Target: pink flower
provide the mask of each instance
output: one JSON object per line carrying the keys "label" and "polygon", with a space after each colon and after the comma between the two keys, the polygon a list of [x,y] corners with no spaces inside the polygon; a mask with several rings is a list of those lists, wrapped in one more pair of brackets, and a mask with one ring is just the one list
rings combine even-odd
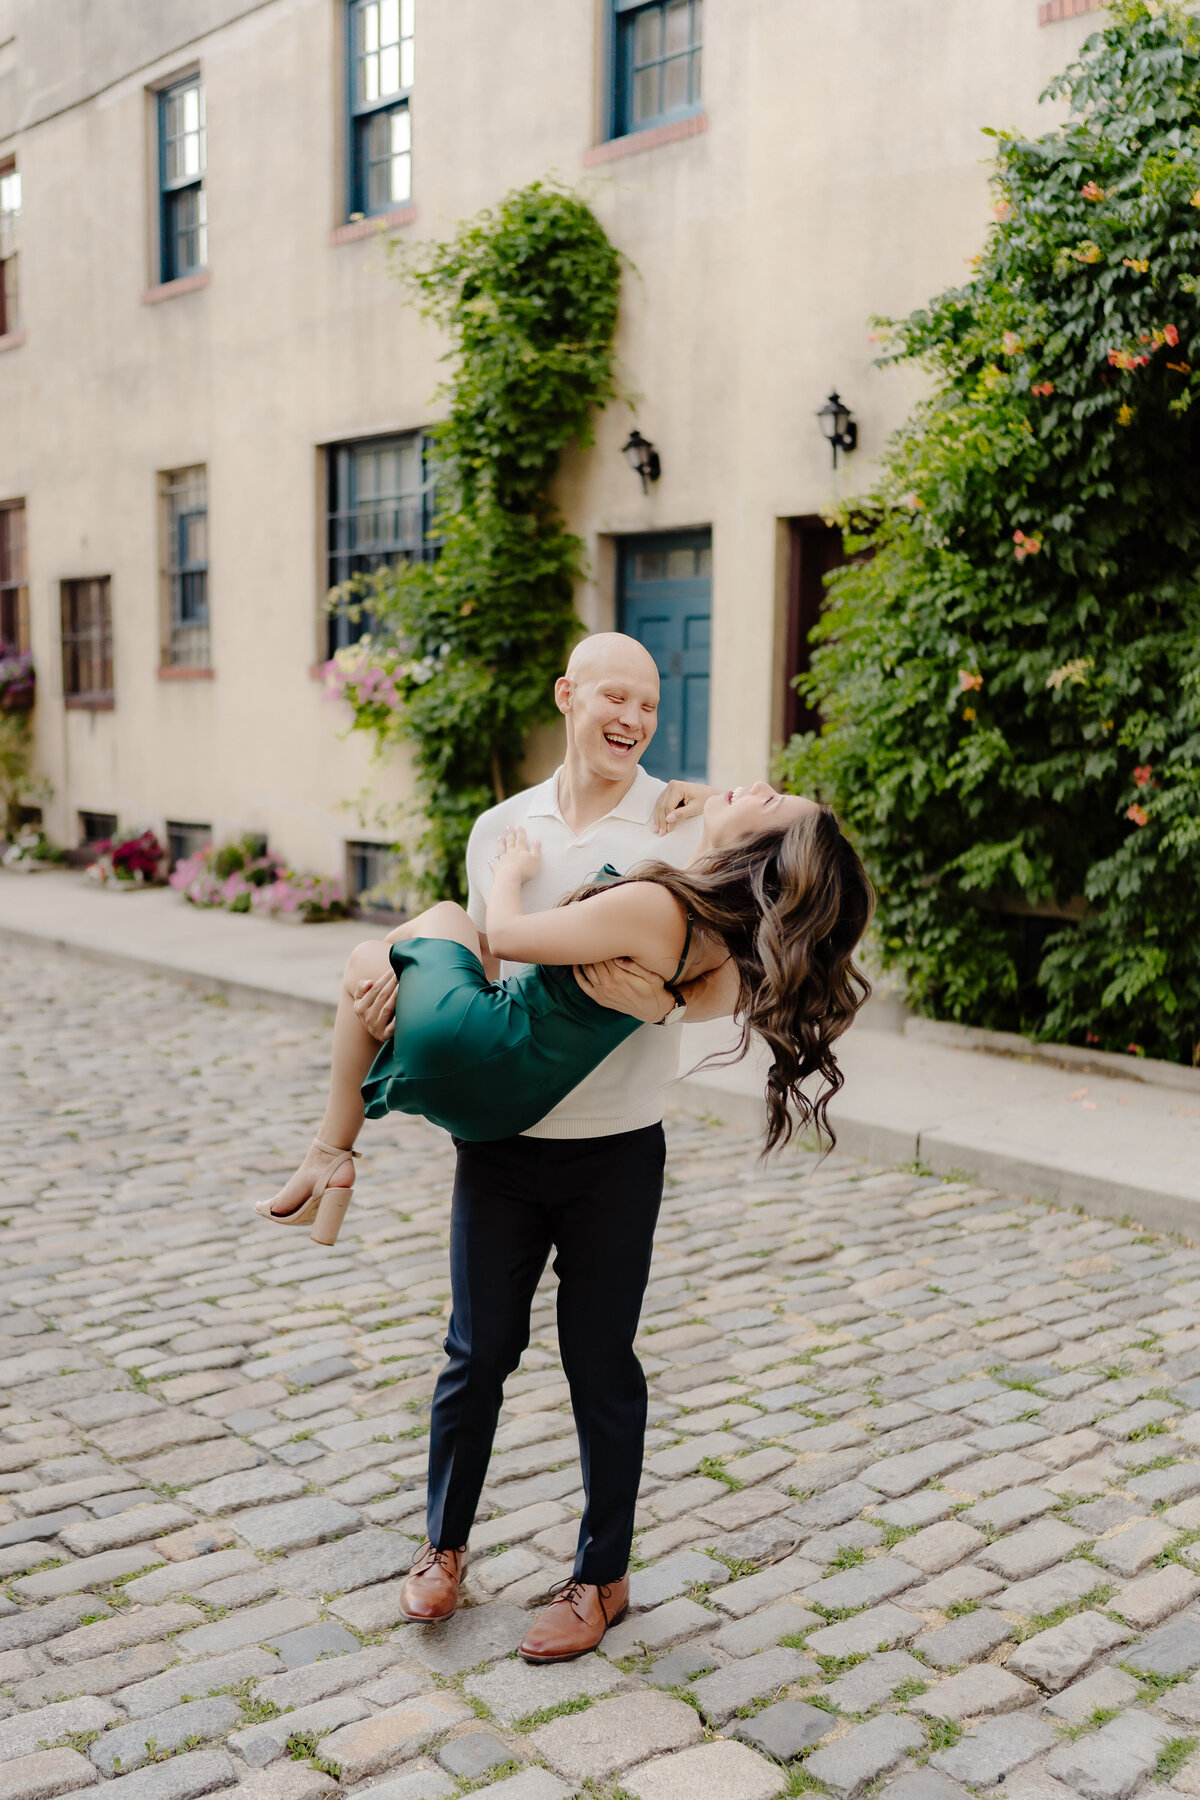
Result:
{"label": "pink flower", "polygon": [[1031,385],[1031,393],[1038,396],[1048,397],[1054,393],[1055,390],[1053,381],[1048,380]]}
{"label": "pink flower", "polygon": [[983,686],[983,676],[979,673],[973,673],[964,669],[959,669],[958,676],[960,690],[964,692],[981,690]]}
{"label": "pink flower", "polygon": [[1126,808],[1125,817],[1140,827],[1143,827],[1149,823],[1149,815],[1139,803],[1135,803]]}
{"label": "pink flower", "polygon": [[1042,546],[1041,541],[1038,537],[1028,535],[1018,528],[1013,534],[1013,540],[1015,548],[1015,554],[1018,561],[1023,562],[1027,556],[1039,554]]}
{"label": "pink flower", "polygon": [[1179,330],[1172,323],[1163,328],[1163,337],[1168,346],[1175,347],[1179,344]]}
{"label": "pink flower", "polygon": [[1135,783],[1140,789],[1152,785],[1152,767],[1148,765],[1135,767],[1134,774]]}
{"label": "pink flower", "polygon": [[1089,180],[1080,190],[1081,196],[1090,201],[1102,201],[1105,197],[1105,190],[1098,185],[1094,180]]}

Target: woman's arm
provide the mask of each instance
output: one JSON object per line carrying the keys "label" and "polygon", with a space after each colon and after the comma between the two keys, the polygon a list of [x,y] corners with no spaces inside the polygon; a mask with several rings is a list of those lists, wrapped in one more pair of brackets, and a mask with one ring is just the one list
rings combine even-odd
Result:
{"label": "woman's arm", "polygon": [[685,921],[679,903],[658,883],[626,882],[579,902],[528,915],[522,908],[521,885],[536,871],[540,852],[526,845],[523,832],[508,833],[495,863],[495,877],[487,908],[487,936],[490,952],[507,960],[563,965],[598,962],[626,955],[650,967],[673,968],[681,953],[685,934]]}

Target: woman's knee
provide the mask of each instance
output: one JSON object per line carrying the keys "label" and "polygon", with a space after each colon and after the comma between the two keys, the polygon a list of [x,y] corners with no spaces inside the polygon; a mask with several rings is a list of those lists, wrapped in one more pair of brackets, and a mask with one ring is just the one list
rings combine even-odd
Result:
{"label": "woman's knee", "polygon": [[372,980],[385,971],[389,963],[387,945],[381,940],[365,940],[354,947],[345,964],[344,977],[346,985],[352,989],[358,982]]}

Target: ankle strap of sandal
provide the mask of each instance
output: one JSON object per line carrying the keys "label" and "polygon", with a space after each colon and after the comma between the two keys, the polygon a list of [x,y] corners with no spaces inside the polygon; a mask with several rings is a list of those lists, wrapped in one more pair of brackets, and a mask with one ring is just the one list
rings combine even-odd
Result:
{"label": "ankle strap of sandal", "polygon": [[318,1138],[313,1140],[314,1147],[328,1154],[349,1157],[356,1159],[361,1159],[361,1153],[354,1149],[331,1145]]}

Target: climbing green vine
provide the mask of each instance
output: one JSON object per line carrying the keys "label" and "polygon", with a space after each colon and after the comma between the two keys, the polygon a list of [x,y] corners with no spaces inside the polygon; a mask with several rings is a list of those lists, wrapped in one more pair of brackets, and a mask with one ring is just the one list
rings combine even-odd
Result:
{"label": "climbing green vine", "polygon": [[449,416],[433,433],[437,472],[436,559],[386,567],[336,589],[331,603],[369,624],[369,633],[328,664],[329,681],[353,711],[353,728],[373,732],[381,749],[403,742],[412,746],[421,818],[403,846],[411,883],[425,898],[462,897],[465,842],[475,815],[511,790],[532,725],[553,714],[552,685],[581,626],[573,608],[573,588],[583,563],[583,543],[566,529],[549,491],[562,451],[570,443],[591,442],[593,413],[615,395],[612,343],[618,310],[620,263],[598,220],[577,194],[537,181],[461,226],[453,237],[397,256],[398,278],[423,315],[437,323],[449,338],[453,374],[442,390]]}
{"label": "climbing green vine", "polygon": [[1049,91],[1067,113],[1060,127],[1035,140],[996,132],[995,219],[971,280],[890,329],[891,359],[926,365],[933,391],[892,442],[876,487],[847,522],[874,556],[836,575],[806,691],[825,717],[822,733],[795,738],[779,760],[785,780],[835,801],[858,836],[880,890],[879,945],[917,1005],[944,1017],[1200,1064],[1200,205],[1200,21],[1180,4],[1111,0],[1107,22]]}

